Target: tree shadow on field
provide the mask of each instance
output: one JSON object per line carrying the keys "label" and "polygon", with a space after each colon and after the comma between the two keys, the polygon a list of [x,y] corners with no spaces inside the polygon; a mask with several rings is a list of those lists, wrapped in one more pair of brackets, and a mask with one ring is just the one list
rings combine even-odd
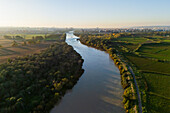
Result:
{"label": "tree shadow on field", "polygon": [[20,54],[18,52],[5,48],[0,48],[0,56],[3,56],[15,54]]}

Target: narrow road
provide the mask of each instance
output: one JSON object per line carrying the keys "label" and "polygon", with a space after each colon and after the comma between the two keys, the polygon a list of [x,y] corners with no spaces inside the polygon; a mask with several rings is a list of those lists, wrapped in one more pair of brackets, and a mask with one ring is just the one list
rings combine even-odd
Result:
{"label": "narrow road", "polygon": [[126,61],[123,60],[120,55],[118,55],[121,60],[122,61],[127,65],[130,72],[132,74],[135,85],[138,98],[138,103],[139,109],[139,113],[142,113],[142,105],[141,98],[139,93],[139,89],[136,81],[135,75],[132,69],[126,62]]}
{"label": "narrow road", "polygon": [[129,65],[127,65],[129,70],[131,73],[132,74],[135,85],[138,97],[138,101],[139,109],[139,113],[142,113],[142,107],[141,98],[139,92],[139,88],[138,88],[136,80],[135,75],[132,69]]}

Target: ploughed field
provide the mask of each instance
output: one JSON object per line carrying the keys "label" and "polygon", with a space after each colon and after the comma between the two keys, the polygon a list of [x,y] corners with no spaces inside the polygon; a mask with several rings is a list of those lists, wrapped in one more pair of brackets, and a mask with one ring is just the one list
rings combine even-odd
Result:
{"label": "ploughed field", "polygon": [[[46,48],[51,44],[55,42],[56,42],[57,38],[56,38],[53,36],[48,35],[48,38],[44,39],[45,35],[43,34],[29,34],[25,35],[17,34],[8,34],[6,35],[1,35],[0,38],[0,64],[4,63],[5,62],[10,58],[14,58],[20,56],[22,56],[30,54],[37,53]],[[32,41],[33,39],[31,38],[36,37],[38,36],[38,37],[42,36],[44,38],[38,39],[34,39],[34,41]],[[21,36],[18,39],[16,38],[13,39],[14,36]],[[63,34],[58,34],[57,37],[62,35]],[[3,36],[8,36],[11,38],[7,38]],[[15,41],[17,45],[14,45],[14,41]]]}
{"label": "ploughed field", "polygon": [[121,33],[105,34],[99,33],[94,34],[87,33],[89,34],[80,34],[81,40],[82,42],[88,44],[86,45],[92,46],[106,50],[110,50],[114,53],[118,54],[132,67],[136,77],[140,91],[140,93],[142,101],[143,112],[154,113],[169,113],[170,111],[170,89],[169,85],[170,77],[170,38],[169,36],[170,32],[146,32],[142,33]]}

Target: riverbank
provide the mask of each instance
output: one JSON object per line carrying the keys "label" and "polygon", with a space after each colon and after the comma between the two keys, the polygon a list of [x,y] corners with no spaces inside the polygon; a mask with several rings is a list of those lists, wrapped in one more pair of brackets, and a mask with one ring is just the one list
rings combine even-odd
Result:
{"label": "riverbank", "polygon": [[17,113],[30,113],[28,112],[36,113],[49,112],[54,105],[61,99],[65,92],[72,88],[77,82],[80,77],[84,71],[82,68],[83,60],[81,56],[70,46],[66,43],[64,41],[66,34],[61,37],[55,37],[58,39],[55,44],[50,45],[49,47],[39,53],[29,55],[21,57],[18,57],[14,59],[10,59],[5,63],[0,65],[0,87],[1,91],[0,96],[1,103],[0,104],[0,112],[4,113],[8,112]]}
{"label": "riverbank", "polygon": [[110,57],[108,53],[96,49],[85,45],[80,43],[80,41],[77,41],[77,37],[72,34],[73,33],[67,33],[66,43],[72,46],[82,57],[84,59],[83,68],[85,71],[73,89],[66,93],[66,94],[58,104],[52,109],[50,113],[113,113],[111,112],[123,113],[125,112],[122,101],[123,101],[123,97],[120,95],[123,95],[123,89],[121,85],[121,81],[120,74],[118,67],[114,64],[114,62]]}
{"label": "riverbank", "polygon": [[165,40],[169,40],[170,38],[165,37],[166,32],[146,32],[124,33],[94,33],[85,32],[80,34],[79,34],[81,38],[81,42],[85,42],[85,44],[96,48],[100,48],[106,51],[116,54],[119,58],[124,59],[121,61],[126,62],[127,65],[131,67],[135,75],[136,81],[139,88],[139,94],[141,98],[142,108],[142,112],[145,113],[149,112],[150,113],[169,113],[169,105],[168,103],[170,102],[169,98],[170,92],[169,93],[170,88],[169,85],[170,75],[169,77],[170,73],[169,66],[170,68],[169,58],[170,44],[169,42],[165,42]]}
{"label": "riverbank", "polygon": [[[106,51],[114,61],[115,63],[118,67],[120,71],[121,77],[121,82],[123,89],[124,87],[123,101],[124,107],[127,113],[138,112],[142,113],[142,106],[140,97],[139,92],[139,90],[136,90],[137,84],[135,84],[136,81],[133,74],[132,70],[128,64],[123,61],[118,52],[115,48],[107,48],[107,45],[96,45],[92,43],[90,43],[89,44],[88,39],[84,39],[88,37],[86,37],[84,38],[80,36],[80,41],[81,43],[91,47],[95,47],[94,48]],[[135,93],[138,92],[137,94]]]}

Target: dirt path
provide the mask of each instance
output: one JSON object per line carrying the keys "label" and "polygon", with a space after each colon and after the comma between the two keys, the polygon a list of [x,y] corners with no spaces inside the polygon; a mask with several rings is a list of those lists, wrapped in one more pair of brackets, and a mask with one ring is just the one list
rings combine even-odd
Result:
{"label": "dirt path", "polygon": [[141,98],[139,93],[139,89],[136,81],[135,75],[132,69],[126,62],[126,61],[123,60],[120,56],[121,55],[118,55],[122,62],[123,62],[127,65],[130,72],[132,74],[135,85],[138,98],[139,112],[140,113],[142,113],[142,105]]}
{"label": "dirt path", "polygon": [[142,113],[142,107],[141,98],[139,92],[139,88],[138,88],[136,80],[135,75],[132,69],[129,65],[127,65],[129,70],[131,73],[132,74],[135,85],[138,98],[139,112],[140,113]]}

